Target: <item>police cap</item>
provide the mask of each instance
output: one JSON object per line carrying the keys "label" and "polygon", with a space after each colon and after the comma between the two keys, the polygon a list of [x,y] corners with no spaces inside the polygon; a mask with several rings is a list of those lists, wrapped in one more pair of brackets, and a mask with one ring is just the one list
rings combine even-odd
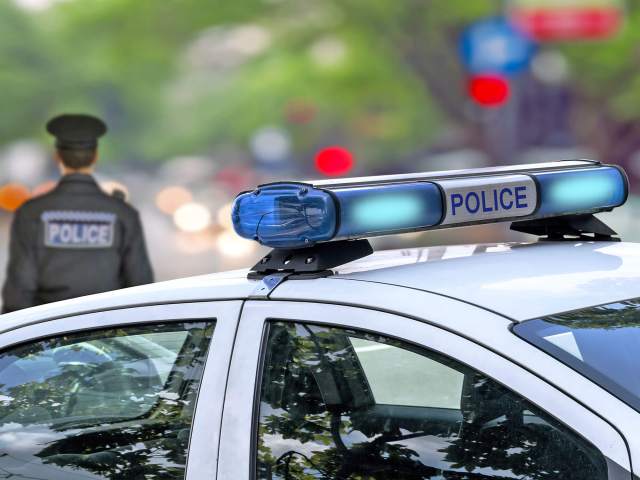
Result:
{"label": "police cap", "polygon": [[89,115],[81,114],[64,114],[55,117],[48,122],[46,126],[47,131],[52,135],[56,137],[56,147],[60,149],[96,149],[98,142],[98,138],[105,134],[107,130],[106,124],[98,118]]}

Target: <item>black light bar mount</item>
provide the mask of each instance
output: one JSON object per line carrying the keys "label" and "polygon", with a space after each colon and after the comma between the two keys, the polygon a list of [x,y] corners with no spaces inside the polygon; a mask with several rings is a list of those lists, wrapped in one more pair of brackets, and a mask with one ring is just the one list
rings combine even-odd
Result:
{"label": "black light bar mount", "polygon": [[620,241],[620,239],[615,231],[592,214],[584,214],[582,215],[572,215],[531,220],[517,221],[511,224],[511,230],[543,237],[547,240],[557,241],[564,240],[572,240],[579,239],[591,241]]}
{"label": "black light bar mount", "polygon": [[373,253],[373,248],[367,239],[359,240],[345,240],[332,242],[320,243],[308,248],[286,249],[275,249],[266,255],[253,267],[248,275],[248,279],[261,279],[267,276],[280,273],[290,274],[287,278],[320,278],[333,275],[332,269],[367,256]]}

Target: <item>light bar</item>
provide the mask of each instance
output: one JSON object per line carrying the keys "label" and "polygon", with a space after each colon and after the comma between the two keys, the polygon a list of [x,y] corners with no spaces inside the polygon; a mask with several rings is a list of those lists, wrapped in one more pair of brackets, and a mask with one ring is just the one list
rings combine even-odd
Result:
{"label": "light bar", "polygon": [[622,205],[627,200],[628,182],[624,171],[618,167],[587,160],[575,160],[540,164],[417,174],[297,183],[281,182],[262,186],[254,191],[240,194],[235,200],[232,215],[234,229],[241,236],[275,248],[297,248],[333,240],[351,239],[484,223],[533,219],[602,212]]}

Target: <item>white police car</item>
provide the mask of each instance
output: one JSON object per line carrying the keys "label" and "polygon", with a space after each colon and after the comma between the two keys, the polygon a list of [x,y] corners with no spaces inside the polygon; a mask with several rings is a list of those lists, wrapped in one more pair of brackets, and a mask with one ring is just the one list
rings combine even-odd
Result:
{"label": "white police car", "polygon": [[[530,166],[326,182],[271,184],[237,197],[233,216],[238,233],[277,248],[249,272],[234,272],[167,282],[42,306],[0,317],[0,479],[221,479],[228,480],[537,479],[579,480],[632,479],[640,459],[640,245],[616,242],[610,230],[591,215],[623,204],[627,195],[627,179],[619,169],[587,161],[571,161]],[[514,228],[558,240],[534,243],[440,247],[377,253],[356,261],[370,252],[367,241],[346,239],[472,223],[514,220]]]}

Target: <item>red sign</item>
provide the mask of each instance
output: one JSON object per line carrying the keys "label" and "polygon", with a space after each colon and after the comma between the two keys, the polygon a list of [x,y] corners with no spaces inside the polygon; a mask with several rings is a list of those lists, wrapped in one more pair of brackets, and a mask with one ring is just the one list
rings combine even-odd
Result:
{"label": "red sign", "polygon": [[605,1],[581,1],[575,0],[560,2],[521,0],[513,0],[509,9],[509,16],[512,22],[536,40],[543,41],[577,40],[582,39],[600,39],[608,37],[616,33],[620,28],[624,19],[623,9],[619,2],[613,0]]}

